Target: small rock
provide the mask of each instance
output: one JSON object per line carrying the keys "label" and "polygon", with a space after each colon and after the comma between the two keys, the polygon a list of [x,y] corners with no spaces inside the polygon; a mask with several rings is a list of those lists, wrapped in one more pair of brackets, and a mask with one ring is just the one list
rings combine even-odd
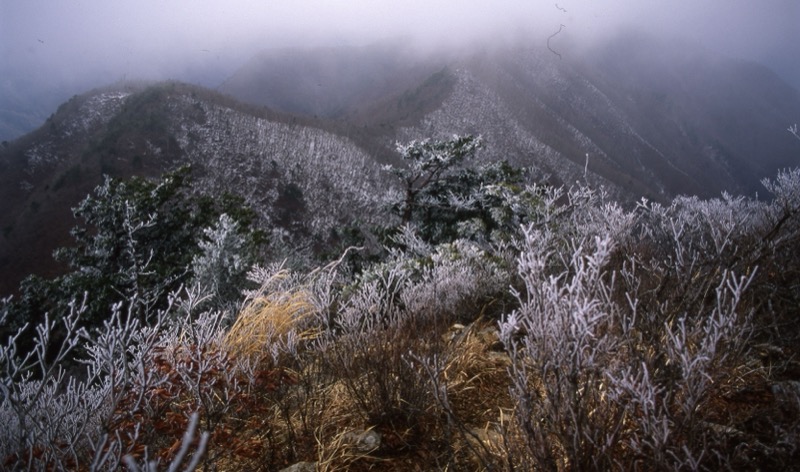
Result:
{"label": "small rock", "polygon": [[479,441],[488,447],[498,447],[503,444],[503,438],[500,433],[493,429],[470,428],[471,435],[468,436],[468,440],[471,442]]}
{"label": "small rock", "polygon": [[776,383],[771,386],[771,391],[779,401],[795,406],[800,407],[800,381],[784,381]]}
{"label": "small rock", "polygon": [[317,466],[316,462],[299,462],[280,470],[279,472],[316,472]]}
{"label": "small rock", "polygon": [[448,331],[443,334],[442,337],[443,341],[448,342],[452,341],[463,334],[466,328],[463,324],[455,323],[450,327]]}
{"label": "small rock", "polygon": [[478,337],[483,344],[487,346],[487,350],[494,352],[505,352],[505,345],[500,339],[499,335],[499,331],[495,328],[487,328],[482,330],[478,333]]}
{"label": "small rock", "polygon": [[741,431],[732,427],[719,424],[711,422],[702,422],[705,426],[715,433],[722,436],[726,436],[734,438],[742,438],[746,435]]}
{"label": "small rock", "polygon": [[365,453],[371,452],[379,448],[381,444],[381,435],[377,432],[373,430],[369,430],[361,432],[352,432],[345,434],[345,441],[354,446],[358,452]]}

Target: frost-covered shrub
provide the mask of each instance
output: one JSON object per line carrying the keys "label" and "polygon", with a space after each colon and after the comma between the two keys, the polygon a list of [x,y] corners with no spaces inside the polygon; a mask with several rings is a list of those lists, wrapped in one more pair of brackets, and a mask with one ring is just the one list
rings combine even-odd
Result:
{"label": "frost-covered shrub", "polygon": [[[723,270],[745,275],[756,274],[746,303],[760,306],[755,315],[760,318],[758,329],[764,330],[786,321],[779,320],[800,301],[797,281],[800,276],[800,258],[796,249],[800,240],[800,172],[796,169],[779,173],[775,180],[763,180],[763,184],[774,197],[768,201],[724,195],[716,199],[702,200],[692,197],[678,197],[668,206],[643,201],[637,208],[636,228],[623,251],[633,256],[629,263],[637,266],[640,275],[635,282],[640,294],[639,306],[650,312],[671,312],[670,319],[674,320],[695,305],[711,308],[709,294],[713,293]],[[663,300],[668,293],[668,301]]]}
{"label": "frost-covered shrub", "polygon": [[[93,329],[82,329],[78,323],[92,294],[36,327],[12,326],[8,299],[0,302],[0,423],[0,460],[9,469],[156,470],[163,467],[278,468],[298,460],[318,460],[321,471],[340,463],[374,465],[411,451],[421,451],[441,468],[459,467],[476,457],[475,468],[519,470],[776,470],[796,462],[799,413],[796,375],[797,313],[800,273],[800,171],[786,171],[764,184],[774,197],[767,201],[727,196],[710,200],[682,197],[665,206],[644,202],[628,212],[594,189],[541,187],[484,189],[503,201],[495,218],[520,227],[485,238],[470,236],[432,243],[411,224],[398,228],[379,262],[348,266],[349,258],[362,248],[350,248],[329,265],[308,271],[290,270],[287,263],[252,267],[236,323],[230,328],[224,311],[209,309],[213,290],[195,285],[167,297],[161,311],[133,296],[113,307]],[[224,254],[239,252],[235,227],[223,218],[209,232],[205,255],[193,259],[211,281],[231,283],[245,266]],[[380,448],[357,454],[344,443],[354,430],[374,432],[382,437]],[[497,330],[484,328],[499,311],[504,313]]]}
{"label": "frost-covered shrub", "polygon": [[604,277],[604,269],[614,247],[609,238],[585,239],[576,243],[563,272],[553,273],[548,268],[557,255],[550,250],[544,234],[534,229],[526,233],[525,248],[519,258],[519,269],[525,285],[524,293],[519,293],[520,309],[511,313],[501,324],[501,336],[511,359],[512,396],[517,400],[515,417],[524,439],[524,451],[513,451],[524,468],[556,470],[567,466],[576,470],[598,469],[610,466],[609,452],[617,447],[622,418],[618,406],[607,401],[606,370],[619,363],[614,354],[620,347],[621,340],[616,330],[621,316],[619,308],[612,302],[612,288]]}
{"label": "frost-covered shrub", "polygon": [[[0,430],[0,456],[7,467],[39,470],[58,469],[116,470],[124,461],[129,468],[150,470],[171,463],[197,463],[200,459],[216,461],[224,457],[255,457],[265,452],[265,439],[239,433],[247,423],[241,414],[265,413],[274,406],[270,394],[293,380],[282,372],[233,355],[227,347],[222,312],[199,309],[206,297],[196,290],[186,290],[177,297],[173,296],[166,310],[150,315],[151,325],[142,325],[139,318],[130,314],[136,304],[117,304],[102,326],[90,332],[76,327],[86,304],[73,304],[70,313],[62,318],[62,328],[48,320],[35,328],[34,350],[20,353],[16,343],[23,331],[6,340],[0,350],[1,379],[0,416],[9,427]],[[201,441],[197,447],[189,447],[197,432]]]}
{"label": "frost-covered shrub", "polygon": [[[63,317],[59,326],[48,318],[33,330],[33,349],[28,352],[18,352],[18,341],[22,335],[32,335],[26,326],[10,336],[0,348],[0,420],[4,426],[0,431],[0,458],[6,466],[16,467],[24,465],[32,469],[44,470],[50,467],[61,469],[74,467],[92,453],[93,442],[100,434],[102,414],[107,413],[106,397],[109,393],[108,384],[98,377],[96,369],[86,371],[86,381],[77,380],[66,367],[85,332],[77,327],[78,320],[85,310],[85,303],[73,303],[68,314]],[[0,326],[6,321],[7,310],[3,310]]]}
{"label": "frost-covered shrub", "polygon": [[[648,467],[671,470],[719,464],[720,457],[710,457],[706,450],[715,438],[703,422],[710,391],[730,379],[749,331],[749,319],[739,303],[753,276],[739,278],[724,271],[715,278],[710,310],[703,302],[691,306],[691,311],[674,320],[664,311],[649,312],[639,306],[636,279],[642,274],[632,272],[626,264],[622,274],[609,269],[614,246],[610,235],[586,237],[572,242],[568,252],[557,251],[545,232],[528,228],[518,266],[525,288],[517,295],[521,306],[501,323],[501,336],[511,359],[511,393],[516,400],[514,431],[509,433],[511,458],[523,467],[550,470],[572,469],[576,470]],[[633,290],[626,293],[627,304],[618,303],[616,282],[620,275]],[[662,302],[667,306],[677,294],[663,294]]]}
{"label": "frost-covered shrub", "polygon": [[510,272],[502,259],[485,250],[474,241],[462,240],[436,245],[424,241],[411,226],[405,226],[396,237],[388,257],[382,262],[371,267],[344,288],[331,316],[331,322],[322,333],[320,343],[327,368],[337,374],[351,402],[367,425],[397,436],[404,442],[414,442],[432,432],[427,429],[437,424],[434,393],[429,382],[408,380],[425,378],[425,364],[412,360],[435,357],[444,349],[443,334],[454,321],[468,321],[476,319],[496,297],[503,297],[510,278]]}
{"label": "frost-covered shrub", "polygon": [[782,236],[786,239],[778,239],[776,243],[783,243],[790,242],[789,238],[795,236],[800,225],[795,216],[800,209],[800,167],[779,172],[775,180],[763,179],[762,184],[773,196],[768,217],[773,227],[771,232],[778,233],[782,231],[788,233]]}
{"label": "frost-covered shrub", "polygon": [[399,298],[400,302],[408,314],[420,314],[429,313],[450,319],[466,321],[475,318],[475,310],[503,292],[510,282],[510,274],[499,259],[472,242],[465,240],[457,240],[452,243],[436,246],[426,260],[426,266],[421,270],[418,278],[407,283]]}
{"label": "frost-covered shrub", "polygon": [[397,151],[406,163],[405,167],[385,166],[386,170],[398,178],[401,192],[386,194],[391,210],[400,217],[400,226],[415,224],[420,238],[431,244],[452,242],[458,239],[467,239],[487,245],[492,242],[507,241],[517,234],[519,225],[526,223],[539,206],[537,188],[523,186],[524,171],[503,162],[474,166],[465,165],[465,161],[472,157],[481,146],[481,138],[455,135],[451,139],[414,141],[397,145]]}
{"label": "frost-covered shrub", "polygon": [[253,243],[247,236],[242,233],[240,226],[233,218],[223,213],[213,227],[204,229],[204,239],[198,243],[200,254],[194,256],[192,262],[193,284],[200,285],[209,298],[208,302],[212,308],[224,310],[230,313],[235,312],[240,302],[241,292],[245,285],[247,280],[246,276],[253,262]]}
{"label": "frost-covered shrub", "polygon": [[488,250],[475,241],[459,239],[452,242],[434,245],[427,242],[421,238],[414,227],[406,225],[394,238],[389,254],[383,262],[374,265],[359,275],[347,290],[349,295],[342,300],[336,320],[346,331],[379,329],[393,323],[415,318],[421,322],[438,320],[443,323],[472,318],[480,311],[480,305],[498,297],[503,297],[505,289],[511,282],[512,273],[507,263],[509,248],[495,247]]}
{"label": "frost-covered shrub", "polygon": [[[717,199],[677,198],[668,206],[644,202],[631,212],[604,202],[602,195],[584,188],[542,191],[542,204],[519,244],[519,274],[523,283],[516,289],[520,306],[501,322],[502,338],[511,359],[511,392],[517,403],[514,420],[505,427],[509,460],[526,468],[561,469],[653,468],[662,470],[726,468],[758,463],[740,449],[731,447],[732,437],[741,442],[746,435],[720,423],[719,396],[734,395],[749,355],[750,340],[756,337],[785,343],[798,337],[794,324],[785,322],[796,306],[799,260],[797,256],[800,174],[788,170],[763,184],[775,196],[769,202],[725,195]],[[788,431],[798,422],[789,418],[773,417],[783,424],[774,431]],[[785,462],[788,454],[778,446],[768,449],[779,457]],[[767,442],[777,440],[776,434],[763,436]]]}
{"label": "frost-covered shrub", "polygon": [[[234,286],[246,261],[237,261],[232,252],[244,249],[238,256],[245,258],[255,237],[251,228],[253,214],[239,199],[222,193],[212,198],[193,194],[190,169],[185,166],[154,181],[137,177],[126,180],[108,178],[72,210],[80,222],[71,232],[75,245],[57,249],[54,256],[70,268],[66,273],[50,279],[31,275],[20,286],[21,297],[12,303],[12,316],[19,327],[26,322],[37,324],[47,311],[54,317],[67,312],[70,302],[88,292],[85,311],[80,324],[85,327],[99,326],[109,314],[109,308],[116,303],[135,304],[130,312],[144,322],[149,322],[143,317],[165,307],[170,293],[191,281],[193,268],[202,271],[198,276],[216,294],[209,300],[216,304],[234,305],[238,294]],[[203,241],[204,228],[206,237],[217,238],[216,242]],[[247,245],[237,241],[237,237],[247,240]],[[220,214],[230,215],[218,222]]]}

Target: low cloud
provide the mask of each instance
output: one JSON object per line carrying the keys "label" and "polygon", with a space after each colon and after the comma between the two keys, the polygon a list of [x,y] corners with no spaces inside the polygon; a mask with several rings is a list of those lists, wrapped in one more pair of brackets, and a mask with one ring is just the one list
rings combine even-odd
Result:
{"label": "low cloud", "polygon": [[222,2],[207,0],[82,0],[53,2],[48,0],[0,0],[0,73],[5,81],[22,80],[43,86],[83,88],[128,78],[160,79],[173,78],[215,87],[260,48],[362,43],[403,36],[419,48],[444,47],[509,40],[523,33],[538,41],[562,27],[564,37],[586,42],[595,41],[621,28],[633,26],[665,36],[686,38],[726,55],[765,62],[800,88],[800,70],[795,55],[800,43],[800,2],[789,0],[569,0],[548,1],[524,0],[405,0],[401,2],[378,0],[237,0]]}

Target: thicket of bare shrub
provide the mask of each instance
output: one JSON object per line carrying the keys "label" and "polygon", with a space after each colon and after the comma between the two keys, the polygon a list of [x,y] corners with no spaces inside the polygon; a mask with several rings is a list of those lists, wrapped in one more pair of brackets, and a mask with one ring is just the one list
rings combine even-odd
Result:
{"label": "thicket of bare shrub", "polygon": [[[118,304],[102,327],[92,331],[77,328],[83,305],[79,300],[56,322],[25,328],[3,341],[0,357],[0,459],[8,470],[92,470],[139,469],[277,470],[299,461],[313,462],[318,470],[739,470],[792,469],[800,460],[800,371],[797,321],[800,291],[800,171],[791,170],[764,184],[774,196],[767,201],[725,196],[711,201],[683,197],[666,206],[645,202],[628,212],[590,189],[530,189],[524,228],[493,243],[459,239],[445,245],[423,242],[409,225],[385,258],[355,276],[341,269],[341,260],[309,273],[295,273],[278,266],[255,269],[249,274],[257,289],[250,291],[236,320],[205,308],[203,293],[191,287],[175,294],[167,309],[141,318]],[[32,352],[18,351],[22,336],[34,336]],[[145,327],[139,319],[156,320]]]}

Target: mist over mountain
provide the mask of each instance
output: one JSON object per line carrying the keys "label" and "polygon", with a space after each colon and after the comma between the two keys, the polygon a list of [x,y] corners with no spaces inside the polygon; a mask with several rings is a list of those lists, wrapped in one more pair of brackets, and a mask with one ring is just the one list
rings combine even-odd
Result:
{"label": "mist over mountain", "polygon": [[440,60],[420,58],[399,40],[371,44],[365,47],[349,46],[304,49],[292,48],[263,50],[219,86],[218,90],[247,103],[266,106],[277,111],[328,118],[345,118],[354,111],[393,94],[402,93],[412,86],[423,81],[442,64]]}
{"label": "mist over mountain", "polygon": [[54,273],[60,270],[49,257],[53,249],[68,242],[68,229],[75,223],[68,210],[101,181],[101,176],[155,175],[191,163],[198,178],[198,191],[208,194],[236,193],[259,212],[264,228],[281,228],[310,247],[323,244],[342,225],[370,224],[383,216],[381,202],[390,188],[379,166],[396,159],[394,143],[458,133],[481,135],[485,144],[476,159],[481,162],[507,161],[526,170],[529,180],[567,186],[579,181],[607,191],[622,203],[643,197],[664,202],[680,194],[715,196],[722,192],[751,195],[763,192],[759,180],[797,162],[799,144],[785,129],[800,120],[800,94],[770,70],[756,63],[730,59],[687,43],[658,40],[639,32],[628,31],[589,48],[561,40],[553,51],[524,42],[418,55],[400,41],[386,41],[367,46],[263,50],[223,82],[218,92],[174,82],[157,84],[123,82],[78,96],[60,106],[41,129],[5,145],[0,154],[2,198],[0,260],[5,292],[12,290],[20,278],[30,272]]}
{"label": "mist over mountain", "polygon": [[155,84],[120,84],[77,96],[61,106],[42,128],[5,146],[0,153],[1,203],[0,224],[4,231],[0,243],[0,269],[3,273],[2,290],[9,293],[26,273],[50,275],[62,269],[51,259],[52,250],[69,242],[68,231],[75,223],[70,210],[106,176],[125,178],[133,175],[154,176],[190,164],[197,192],[218,198],[226,193],[236,194],[258,213],[260,228],[284,231],[298,246],[326,243],[339,227],[371,222],[382,210],[377,201],[386,187],[376,161],[350,139],[305,120],[242,104],[206,89],[174,82]]}
{"label": "mist over mountain", "polygon": [[561,54],[521,44],[417,60],[396,45],[357,49],[271,50],[258,55],[219,88],[241,100],[288,112],[317,115],[371,128],[388,142],[455,133],[482,134],[488,143],[483,157],[488,160],[505,159],[561,183],[583,178],[587,159],[592,178],[622,194],[664,199],[683,193],[712,197],[722,191],[752,194],[760,190],[759,180],[796,161],[796,143],[785,129],[800,117],[800,100],[798,92],[765,67],[751,62],[730,59],[687,42],[658,40],[632,29],[590,48],[560,43]]}
{"label": "mist over mountain", "polygon": [[221,3],[213,2],[130,0],[65,2],[0,0],[0,140],[14,139],[42,124],[60,103],[77,94],[121,80],[175,80],[216,88],[262,50],[356,47],[402,38],[408,50],[426,54],[432,51],[468,51],[527,39],[532,49],[547,50],[548,43],[558,50],[568,41],[589,45],[602,44],[623,29],[634,27],[660,38],[683,38],[712,52],[769,66],[794,87],[800,89],[800,71],[792,48],[800,43],[800,4],[793,0],[709,0],[698,3],[692,0],[615,0],[540,2],[513,0],[463,0],[456,5],[446,0],[410,0],[405,2],[300,0],[288,3],[237,0]]}

